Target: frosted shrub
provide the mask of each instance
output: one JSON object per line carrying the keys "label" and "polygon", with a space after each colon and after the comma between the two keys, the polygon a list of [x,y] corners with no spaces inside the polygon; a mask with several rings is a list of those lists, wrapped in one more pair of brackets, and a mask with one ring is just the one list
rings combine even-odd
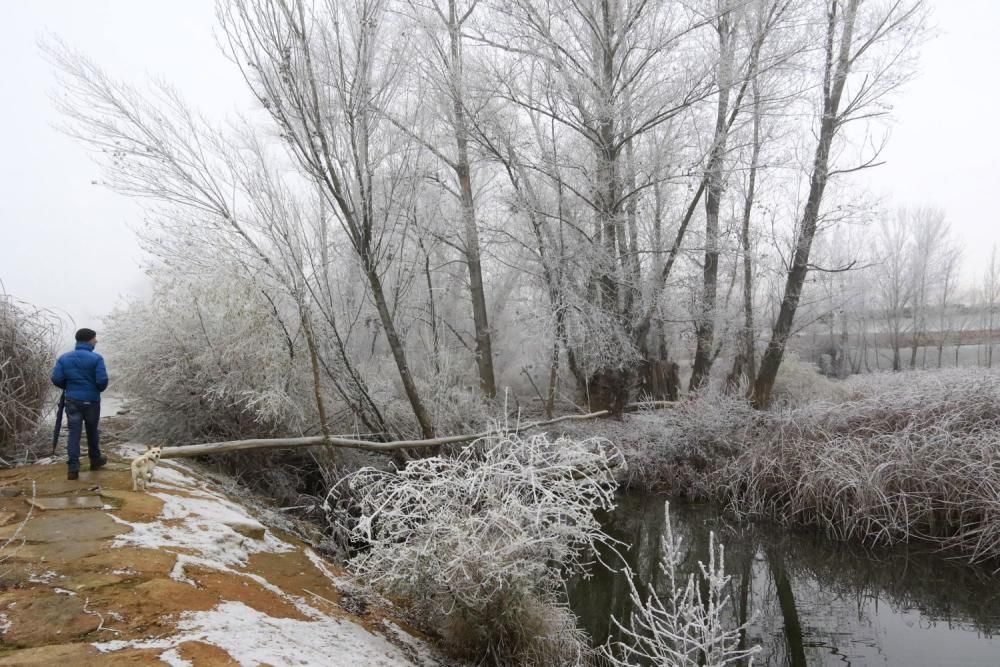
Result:
{"label": "frosted shrub", "polygon": [[298,345],[289,351],[282,329],[269,310],[270,306],[254,286],[220,268],[217,273],[171,282],[155,273],[156,289],[149,303],[134,302],[113,314],[108,323],[109,366],[114,368],[114,387],[129,396],[139,436],[176,443],[303,432],[307,424],[316,424],[307,355]]}
{"label": "frosted shrub", "polygon": [[477,442],[451,458],[435,457],[412,461],[402,470],[386,472],[366,467],[347,478],[332,494],[348,489],[358,513],[350,525],[351,539],[367,547],[350,562],[356,574],[386,592],[412,600],[415,610],[457,654],[497,664],[547,665],[578,664],[586,650],[586,641],[561,597],[563,576],[584,571],[596,544],[609,540],[594,517],[594,510],[612,508],[615,486],[611,466],[620,462],[618,452],[603,440],[576,440],[496,434]]}
{"label": "frosted shrub", "polygon": [[577,434],[600,427],[602,435],[619,445],[628,463],[626,483],[630,486],[662,490],[672,494],[699,498],[710,494],[708,476],[745,448],[750,439],[753,427],[761,419],[745,399],[714,392],[706,392],[693,399],[680,402],[666,409],[639,412],[628,416],[624,422],[603,421],[598,423],[572,427]]}
{"label": "frosted shrub", "polygon": [[699,561],[699,573],[680,580],[677,570],[683,557],[682,538],[673,535],[668,503],[666,503],[665,534],[661,541],[660,567],[667,579],[669,589],[662,599],[652,590],[644,597],[638,590],[630,573],[626,572],[630,586],[633,611],[627,626],[614,619],[615,623],[626,637],[625,641],[609,643],[602,651],[611,667],[624,667],[639,664],[649,664],[658,667],[719,667],[732,664],[751,664],[758,647],[742,648],[740,640],[749,623],[734,627],[731,623],[731,600],[726,590],[731,577],[725,574],[724,546],[716,544],[713,532],[710,537],[710,559],[707,565]]}
{"label": "frosted shrub", "polygon": [[7,295],[0,291],[0,454],[12,447],[19,439],[32,432],[43,413],[46,400],[51,387],[49,377],[54,359],[54,339],[59,327],[57,318],[49,312],[36,309]]}

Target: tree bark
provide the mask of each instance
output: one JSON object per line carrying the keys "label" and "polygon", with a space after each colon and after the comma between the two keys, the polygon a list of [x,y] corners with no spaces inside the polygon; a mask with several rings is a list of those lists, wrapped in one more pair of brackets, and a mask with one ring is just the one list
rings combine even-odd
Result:
{"label": "tree bark", "polygon": [[429,414],[423,404],[414,380],[409,369],[403,345],[397,331],[382,288],[381,279],[375,267],[366,267],[366,274],[385,335],[396,364],[404,390],[419,425],[422,435],[426,438],[434,438],[434,428]]}
{"label": "tree bark", "polygon": [[850,51],[859,0],[850,0],[842,21],[843,26],[838,55],[834,54],[838,22],[835,4],[831,5],[828,15],[826,42],[827,61],[824,74],[824,95],[819,137],[815,153],[808,197],[802,217],[794,255],[785,286],[779,313],[754,386],[753,403],[757,408],[767,408],[770,404],[773,387],[783,356],[809,268],[809,259],[812,243],[817,230],[823,194],[828,180],[831,144],[839,126],[839,105],[851,64]]}
{"label": "tree bark", "polygon": [[475,211],[468,146],[468,129],[464,102],[461,24],[458,17],[455,0],[449,0],[448,28],[450,45],[450,64],[452,107],[457,155],[457,160],[454,166],[458,182],[465,238],[463,250],[468,268],[470,280],[470,296],[472,304],[476,346],[475,354],[482,394],[490,399],[496,396],[496,386],[491,337],[482,272],[480,246]]}
{"label": "tree bark", "polygon": [[696,347],[689,391],[697,392],[707,384],[713,362],[714,332],[718,284],[719,236],[719,216],[725,184],[723,169],[729,128],[727,120],[732,72],[732,31],[728,12],[720,16],[717,28],[719,42],[718,80],[719,92],[713,143],[706,169],[705,211],[706,217],[705,240],[705,253],[703,269],[703,286],[696,327]]}

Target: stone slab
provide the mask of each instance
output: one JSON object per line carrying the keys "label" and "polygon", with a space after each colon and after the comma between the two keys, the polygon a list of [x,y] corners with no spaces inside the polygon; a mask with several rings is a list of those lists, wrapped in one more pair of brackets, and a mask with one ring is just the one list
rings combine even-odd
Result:
{"label": "stone slab", "polygon": [[12,522],[17,515],[13,512],[5,511],[0,511],[0,526],[4,526]]}
{"label": "stone slab", "polygon": [[99,509],[103,507],[105,503],[103,498],[98,495],[77,495],[75,496],[56,496],[38,497],[31,499],[26,499],[29,504],[43,511],[73,509]]}
{"label": "stone slab", "polygon": [[[29,542],[40,542],[47,543],[64,542],[68,543],[107,539],[131,531],[129,527],[118,524],[107,513],[97,512],[55,512],[50,514],[44,513],[35,514],[27,523],[19,535]],[[11,535],[18,526],[13,525],[0,528],[0,541]]]}

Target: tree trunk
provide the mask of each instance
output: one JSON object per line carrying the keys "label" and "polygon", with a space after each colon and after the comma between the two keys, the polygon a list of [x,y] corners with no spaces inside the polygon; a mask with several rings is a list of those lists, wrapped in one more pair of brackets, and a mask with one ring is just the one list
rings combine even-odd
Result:
{"label": "tree trunk", "polygon": [[808,195],[801,222],[795,251],[786,282],[778,317],[773,328],[771,339],[761,362],[760,371],[754,386],[753,404],[759,408],[767,408],[770,404],[773,387],[789,336],[809,268],[809,256],[819,220],[820,208],[829,173],[830,147],[839,126],[838,117],[839,105],[851,64],[850,51],[858,0],[850,0],[843,19],[843,30],[836,63],[833,62],[837,23],[835,9],[831,9],[828,18],[826,41],[827,62],[824,77],[824,90],[823,111]]}
{"label": "tree trunk", "polygon": [[449,20],[451,92],[455,137],[457,148],[457,161],[454,165],[459,186],[463,222],[465,234],[464,253],[470,277],[470,294],[472,305],[476,345],[475,355],[480,379],[480,388],[485,397],[492,398],[496,396],[496,387],[491,338],[482,272],[478,230],[475,213],[468,148],[468,133],[463,96],[461,28],[458,18],[455,0],[449,0]]}
{"label": "tree trunk", "polygon": [[743,266],[743,303],[744,325],[738,339],[738,347],[733,366],[726,385],[732,391],[739,387],[745,377],[747,382],[746,393],[751,394],[756,375],[755,330],[753,307],[753,273],[751,249],[750,226],[753,204],[755,199],[756,179],[761,148],[761,122],[762,118],[760,98],[755,81],[754,92],[753,142],[747,188],[742,215],[740,238]]}
{"label": "tree trunk", "polygon": [[379,275],[374,267],[366,267],[366,273],[379,316],[405,391],[424,438],[434,438],[434,430],[432,421],[422,402],[414,380],[408,367],[404,348],[396,329],[384,293]]}
{"label": "tree trunk", "polygon": [[732,36],[728,12],[720,16],[717,28],[719,40],[719,54],[718,77],[719,93],[715,128],[712,148],[706,170],[707,181],[705,199],[706,228],[705,235],[705,255],[703,269],[703,286],[696,327],[696,346],[693,369],[688,391],[697,392],[708,383],[713,360],[714,332],[718,283],[719,237],[719,215],[725,184],[723,170],[729,126],[727,120],[732,73],[731,40]]}

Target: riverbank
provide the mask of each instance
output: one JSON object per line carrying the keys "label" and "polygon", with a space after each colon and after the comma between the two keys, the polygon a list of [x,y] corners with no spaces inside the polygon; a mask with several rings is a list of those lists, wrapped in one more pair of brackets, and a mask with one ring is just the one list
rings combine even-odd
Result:
{"label": "riverbank", "polygon": [[224,492],[219,481],[193,465],[161,462],[149,494],[132,492],[127,459],[134,453],[125,448],[104,471],[82,473],[79,481],[66,481],[64,463],[26,466],[0,472],[0,665],[48,665],[64,662],[92,665],[148,664],[193,665],[244,664],[311,664],[404,666],[447,665],[405,621],[390,603],[359,588],[339,569],[292,535],[267,525]]}

